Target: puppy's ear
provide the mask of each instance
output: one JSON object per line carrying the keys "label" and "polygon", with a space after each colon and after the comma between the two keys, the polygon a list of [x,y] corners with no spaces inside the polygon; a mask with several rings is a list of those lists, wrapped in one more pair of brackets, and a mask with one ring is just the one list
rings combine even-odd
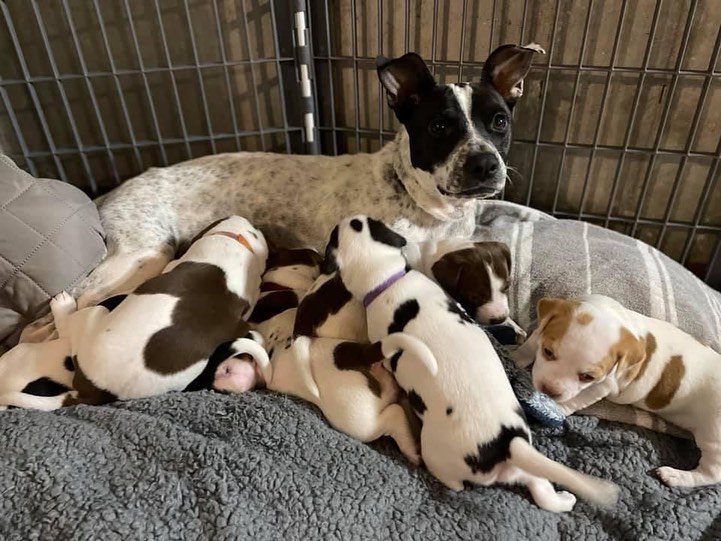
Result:
{"label": "puppy's ear", "polygon": [[453,253],[449,253],[441,258],[432,265],[431,271],[438,283],[451,297],[455,297],[459,290],[463,270],[463,266],[456,259]]}
{"label": "puppy's ear", "polygon": [[339,227],[337,224],[331,233],[325,250],[323,264],[320,271],[324,274],[330,274],[338,270],[338,267],[336,258],[336,254],[339,244]]}
{"label": "puppy's ear", "polygon": [[371,238],[375,241],[396,248],[402,248],[406,246],[407,242],[403,236],[395,232],[382,222],[371,218],[367,218],[368,225]]}
{"label": "puppy's ear", "polygon": [[539,322],[543,320],[548,316],[556,312],[561,312],[565,306],[570,302],[568,300],[557,298],[546,297],[539,300],[537,307],[537,315]]}
{"label": "puppy's ear", "polygon": [[504,274],[498,270],[498,265],[505,263],[509,276],[511,269],[511,256],[509,248],[505,243],[494,241],[475,242],[473,245],[482,250],[487,250],[491,257],[491,264],[496,275],[501,276]]}
{"label": "puppy's ear", "polygon": [[509,44],[503,45],[494,50],[484,63],[481,80],[492,84],[508,104],[510,108],[523,95],[523,81],[530,69],[533,56],[537,53],[545,54],[545,50],[534,42],[523,47]]}
{"label": "puppy's ear", "polygon": [[621,327],[619,340],[614,346],[612,352],[618,374],[628,381],[632,381],[637,378],[641,372],[648,357],[653,354],[656,348],[656,344],[655,337],[649,333],[646,338],[641,337],[637,337],[625,327]]}
{"label": "puppy's ear", "polygon": [[395,110],[411,105],[418,104],[422,96],[428,93],[436,85],[435,81],[423,59],[415,53],[411,52],[393,60],[381,56],[376,59],[377,72],[381,83],[386,91],[388,103]]}

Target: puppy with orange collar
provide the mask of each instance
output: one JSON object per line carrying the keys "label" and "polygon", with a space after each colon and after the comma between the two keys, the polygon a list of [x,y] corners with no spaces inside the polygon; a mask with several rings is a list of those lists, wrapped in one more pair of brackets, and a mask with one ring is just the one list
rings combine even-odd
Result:
{"label": "puppy with orange collar", "polygon": [[262,233],[242,217],[232,216],[213,225],[194,242],[183,256],[167,265],[161,274],[145,282],[127,296],[108,299],[99,305],[78,310],[74,299],[68,294],[57,295],[50,304],[60,339],[68,341],[75,368],[73,387],[79,393],[78,401],[91,404],[159,395],[166,392],[202,388],[201,380],[210,383],[217,364],[238,352],[239,348],[253,356],[268,378],[271,370],[260,336],[249,332],[248,318],[257,300],[261,278],[269,251]]}
{"label": "puppy with orange collar", "polygon": [[580,410],[604,398],[618,404],[628,404],[652,412],[692,433],[702,454],[698,467],[690,472],[662,466],[655,471],[666,485],[691,487],[721,483],[721,355],[669,323],[642,315],[626,308],[611,298],[599,295],[593,295],[576,300],[545,298],[538,303],[538,328],[515,354],[516,361],[523,366],[533,362],[534,385],[560,403],[568,413]]}

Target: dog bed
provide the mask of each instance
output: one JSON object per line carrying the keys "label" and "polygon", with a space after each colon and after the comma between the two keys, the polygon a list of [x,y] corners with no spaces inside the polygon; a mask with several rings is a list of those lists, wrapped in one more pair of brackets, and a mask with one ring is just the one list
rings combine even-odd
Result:
{"label": "dog bed", "polygon": [[16,344],[23,327],[48,312],[49,299],[61,291],[71,288],[89,273],[106,254],[102,228],[96,207],[84,193],[70,184],[56,180],[36,179],[16,166],[7,156],[0,154],[0,271],[0,354]]}
{"label": "dog bed", "polygon": [[[542,452],[582,471],[612,479],[622,487],[620,501],[613,510],[601,510],[581,502],[568,515],[540,511],[522,488],[480,488],[452,494],[422,469],[412,469],[388,440],[364,445],[330,428],[314,406],[270,392],[252,392],[238,397],[204,392],[179,393],[99,407],[78,406],[50,413],[16,410],[0,414],[3,443],[0,455],[0,539],[280,539],[420,538],[425,539],[718,539],[721,535],[721,487],[670,490],[653,477],[652,469],[662,464],[691,469],[699,458],[694,442],[588,417],[572,416],[561,429],[535,427],[535,443]],[[621,296],[629,307],[663,318],[675,317],[681,327],[712,343],[721,336],[717,329],[719,296],[670,260],[634,240],[581,223],[556,220],[538,212],[502,202],[486,203],[477,236],[508,242],[514,256],[513,310],[522,324],[532,326],[536,299],[546,295],[574,295],[591,291]],[[603,254],[609,253],[640,271],[632,275],[621,276]]]}

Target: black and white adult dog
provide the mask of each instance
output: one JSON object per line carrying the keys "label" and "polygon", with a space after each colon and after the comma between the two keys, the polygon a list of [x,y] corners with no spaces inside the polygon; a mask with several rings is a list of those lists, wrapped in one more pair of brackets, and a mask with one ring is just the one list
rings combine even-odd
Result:
{"label": "black and white adult dog", "polygon": [[528,487],[535,502],[544,509],[559,512],[572,510],[576,500],[571,493],[555,491],[549,480],[559,483],[588,500],[601,504],[612,504],[619,490],[614,484],[580,473],[547,458],[530,446],[531,434],[500,360],[483,330],[434,281],[417,271],[407,269],[407,263],[402,251],[407,241],[381,222],[360,215],[342,220],[332,238],[337,240],[336,250],[326,250],[326,267],[332,252],[344,284],[356,299],[362,300],[366,308],[369,339],[376,342],[390,333],[401,333],[415,337],[428,346],[436,360],[437,373],[433,374],[413,361],[412,356],[386,361],[423,423],[421,434],[421,452],[423,460],[431,473],[452,490],[462,490],[465,481],[486,485],[497,483],[520,483]]}
{"label": "black and white adult dog", "polygon": [[242,152],[209,156],[159,169],[153,168],[123,184],[98,202],[108,245],[108,258],[72,293],[79,298],[79,307],[93,305],[114,293],[127,292],[150,277],[158,274],[173,257],[177,246],[195,236],[204,225],[226,215],[243,215],[260,228],[271,243],[322,248],[328,232],[343,216],[371,212],[413,241],[473,235],[478,199],[490,197],[503,190],[506,177],[506,157],[511,141],[512,108],[523,92],[523,80],[530,68],[533,54],[544,51],[537,45],[504,45],[494,50],[485,62],[480,82],[438,85],[423,60],[413,52],[394,59],[378,58],[378,76],[387,93],[389,103],[402,125],[395,139],[374,154],[343,155],[338,157],[287,155]]}

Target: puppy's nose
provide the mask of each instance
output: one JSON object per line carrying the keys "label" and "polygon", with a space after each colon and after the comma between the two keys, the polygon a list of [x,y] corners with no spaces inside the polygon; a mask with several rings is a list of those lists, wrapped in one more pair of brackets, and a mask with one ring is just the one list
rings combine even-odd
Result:
{"label": "puppy's nose", "polygon": [[554,399],[560,396],[561,393],[559,392],[555,389],[543,383],[540,387],[540,391],[545,394],[549,396],[550,398]]}
{"label": "puppy's nose", "polygon": [[493,179],[498,171],[500,165],[498,159],[495,154],[488,152],[480,152],[471,154],[467,157],[465,165],[466,173],[475,180],[482,182],[488,180]]}
{"label": "puppy's nose", "polygon": [[506,318],[500,317],[496,317],[494,318],[490,318],[489,320],[489,324],[492,325],[498,325],[504,322]]}

